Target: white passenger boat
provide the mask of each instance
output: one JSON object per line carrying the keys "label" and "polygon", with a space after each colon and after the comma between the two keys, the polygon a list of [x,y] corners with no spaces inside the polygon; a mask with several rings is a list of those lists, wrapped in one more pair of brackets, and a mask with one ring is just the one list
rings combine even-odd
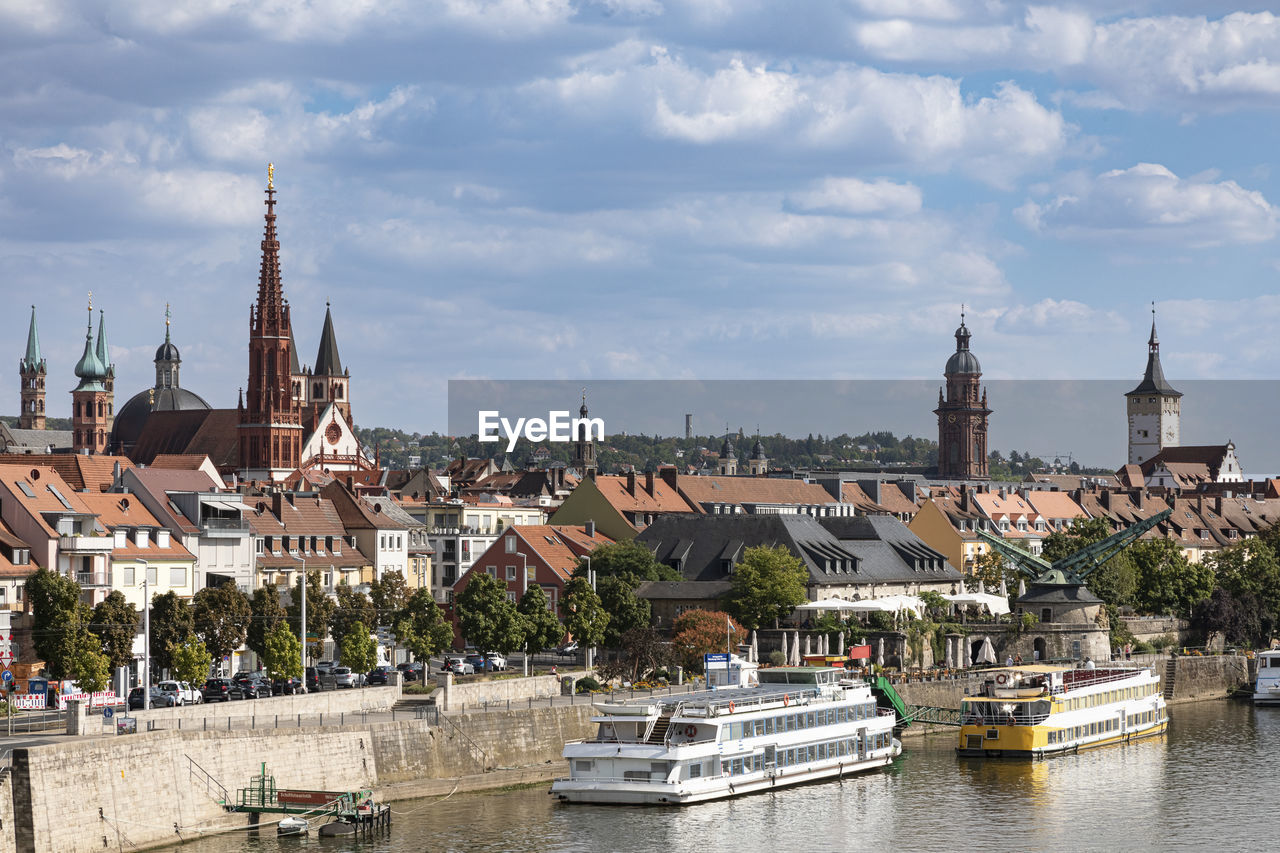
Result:
{"label": "white passenger boat", "polygon": [[1159,676],[1149,669],[1112,666],[1088,670],[1048,665],[1028,665],[989,670],[979,693],[964,696],[957,752],[963,756],[1038,757],[1160,734],[1166,731],[1168,716]]}
{"label": "white passenger boat", "polygon": [[758,670],[758,686],[728,688],[615,703],[596,703],[598,732],[593,740],[566,743],[564,751],[571,776],[555,780],[550,792],[565,802],[636,804],[688,804],[840,776],[889,764],[902,748],[893,737],[893,711],[879,712],[868,684],[847,680],[841,668],[797,667]]}
{"label": "white passenger boat", "polygon": [[1280,704],[1280,649],[1259,653],[1257,657],[1258,667],[1254,689],[1253,700],[1256,705],[1267,705]]}

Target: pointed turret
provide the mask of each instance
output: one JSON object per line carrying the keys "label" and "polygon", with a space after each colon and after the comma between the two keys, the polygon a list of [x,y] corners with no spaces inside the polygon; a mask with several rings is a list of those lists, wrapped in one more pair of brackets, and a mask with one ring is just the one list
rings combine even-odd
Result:
{"label": "pointed turret", "polygon": [[1160,345],[1157,333],[1153,307],[1152,311],[1153,315],[1151,331],[1148,343],[1148,361],[1142,382],[1126,396],[1155,394],[1165,396],[1180,397],[1184,395],[1171,387],[1164,376],[1160,360]]}
{"label": "pointed turret", "polygon": [[73,391],[72,433],[72,443],[75,453],[105,453],[112,417],[112,396],[109,384],[112,375],[109,363],[99,356],[99,351],[106,351],[106,341],[104,323],[100,321],[98,340],[95,346],[92,324],[92,303],[90,295],[84,352],[75,367],[75,375],[81,380]]}
{"label": "pointed turret", "polygon": [[92,308],[90,303],[84,351],[74,369],[74,373],[81,381],[78,385],[76,390],[106,390],[102,383],[106,376],[106,369],[98,355],[93,339],[92,318]]}
{"label": "pointed turret", "polygon": [[326,313],[314,368],[314,376],[339,376],[343,374],[329,303],[326,301]]}
{"label": "pointed turret", "polygon": [[42,430],[46,428],[45,399],[46,364],[41,354],[37,327],[35,306],[33,304],[25,355],[20,361],[19,369],[21,386],[20,396],[21,412],[18,425],[20,429],[33,429]]}
{"label": "pointed turret", "polygon": [[1152,302],[1152,326],[1148,341],[1148,359],[1143,379],[1139,385],[1126,394],[1126,413],[1129,424],[1128,447],[1129,464],[1142,465],[1166,448],[1180,446],[1180,400],[1182,393],[1172,388],[1165,378],[1160,361],[1160,345],[1155,322],[1155,306]]}

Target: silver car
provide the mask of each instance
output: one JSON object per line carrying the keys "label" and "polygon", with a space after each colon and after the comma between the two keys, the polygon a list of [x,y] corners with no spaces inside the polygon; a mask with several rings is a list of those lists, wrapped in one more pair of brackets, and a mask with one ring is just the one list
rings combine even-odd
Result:
{"label": "silver car", "polygon": [[475,673],[475,667],[470,663],[468,663],[462,655],[447,655],[444,661],[444,670],[452,673],[456,675],[470,675]]}
{"label": "silver car", "polygon": [[357,680],[355,675],[349,667],[343,667],[339,666],[332,669],[336,687],[341,688],[354,688],[357,684]]}

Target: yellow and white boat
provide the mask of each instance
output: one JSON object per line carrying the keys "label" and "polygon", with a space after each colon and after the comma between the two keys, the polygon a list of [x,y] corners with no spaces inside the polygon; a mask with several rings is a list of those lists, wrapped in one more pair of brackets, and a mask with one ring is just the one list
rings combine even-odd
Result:
{"label": "yellow and white boat", "polygon": [[1168,716],[1159,676],[1149,669],[1111,665],[1096,669],[1034,664],[990,670],[978,694],[966,695],[962,704],[961,723],[957,752],[962,756],[1023,757],[1034,758],[1160,734],[1167,729]]}

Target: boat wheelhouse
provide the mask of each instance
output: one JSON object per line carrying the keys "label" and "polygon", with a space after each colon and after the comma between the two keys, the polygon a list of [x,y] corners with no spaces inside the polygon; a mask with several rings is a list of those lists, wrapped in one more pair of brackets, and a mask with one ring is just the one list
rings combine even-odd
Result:
{"label": "boat wheelhouse", "polygon": [[1255,705],[1273,705],[1280,704],[1280,650],[1261,652],[1257,655],[1258,667],[1254,688],[1253,699]]}
{"label": "boat wheelhouse", "polygon": [[1164,733],[1167,726],[1167,711],[1159,677],[1151,669],[1110,666],[1103,668],[1076,668],[1037,664],[990,670],[980,692],[963,698],[958,753],[963,756],[1039,757]]}
{"label": "boat wheelhouse", "polygon": [[597,737],[564,745],[571,775],[554,781],[550,792],[563,801],[626,804],[688,804],[838,776],[889,764],[902,748],[893,738],[894,714],[879,711],[868,684],[848,680],[840,667],[763,668],[757,672],[758,686],[727,688],[616,703],[596,702]]}

